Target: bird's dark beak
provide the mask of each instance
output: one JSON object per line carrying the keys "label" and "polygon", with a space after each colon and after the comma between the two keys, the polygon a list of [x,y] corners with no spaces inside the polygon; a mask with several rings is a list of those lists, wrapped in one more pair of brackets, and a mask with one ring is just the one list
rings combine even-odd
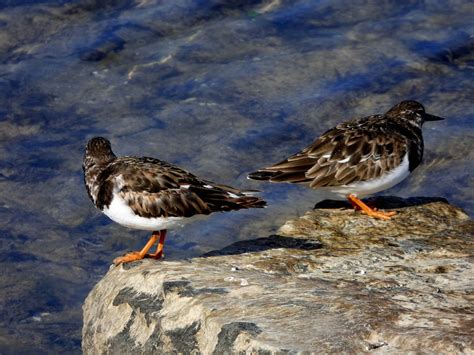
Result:
{"label": "bird's dark beak", "polygon": [[429,114],[424,114],[424,121],[435,121],[444,120],[444,118],[437,116]]}

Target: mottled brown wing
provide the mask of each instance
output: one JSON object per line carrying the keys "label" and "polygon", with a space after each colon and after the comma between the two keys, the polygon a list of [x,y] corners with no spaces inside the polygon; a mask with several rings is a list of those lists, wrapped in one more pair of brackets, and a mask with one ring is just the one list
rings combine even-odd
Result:
{"label": "mottled brown wing", "polygon": [[209,214],[216,211],[234,210],[244,208],[257,207],[264,202],[256,197],[246,196],[238,190],[224,185],[215,185],[211,182],[200,179],[194,175],[174,165],[152,158],[143,158],[123,157],[116,160],[108,169],[108,183],[102,185],[117,189],[117,192],[137,215],[144,217],[188,217],[198,214]]}
{"label": "mottled brown wing", "polygon": [[208,214],[212,212],[207,204],[194,193],[183,189],[169,189],[154,193],[140,192],[124,191],[120,193],[121,196],[134,212],[136,214],[143,217],[189,217],[198,214]]}
{"label": "mottled brown wing", "polygon": [[278,182],[309,183],[310,187],[338,186],[371,179],[398,166],[406,153],[405,139],[398,133],[380,122],[380,116],[371,116],[365,118],[351,121],[341,124],[326,132],[309,146],[300,152],[277,164],[260,171],[271,173],[270,181]]}

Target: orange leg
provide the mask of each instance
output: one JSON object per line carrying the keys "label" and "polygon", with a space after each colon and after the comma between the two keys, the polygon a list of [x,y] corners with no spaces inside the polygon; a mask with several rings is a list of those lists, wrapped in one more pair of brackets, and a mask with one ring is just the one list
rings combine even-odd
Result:
{"label": "orange leg", "polygon": [[144,257],[150,258],[159,259],[163,257],[164,241],[165,243],[166,234],[166,230],[163,230],[159,232],[160,236],[160,238],[159,242],[157,246],[156,252],[152,254],[146,254],[146,256]]}
{"label": "orange leg", "polygon": [[[148,251],[158,240],[159,237],[160,239],[160,244],[161,242],[162,237],[161,235],[161,231],[157,231],[159,232],[153,232],[152,236],[150,238],[145,246],[140,251],[136,251],[128,253],[125,255],[121,257],[115,258],[113,262],[117,265],[121,263],[126,263],[138,260],[140,260],[146,257]],[[163,237],[163,241],[164,243],[164,239]]]}
{"label": "orange leg", "polygon": [[367,214],[369,216],[386,220],[390,219],[391,217],[392,216],[396,214],[396,212],[386,212],[378,211],[374,208],[371,208],[354,195],[352,194],[351,194],[347,196],[347,198],[353,205],[356,209],[361,209],[363,213]]}

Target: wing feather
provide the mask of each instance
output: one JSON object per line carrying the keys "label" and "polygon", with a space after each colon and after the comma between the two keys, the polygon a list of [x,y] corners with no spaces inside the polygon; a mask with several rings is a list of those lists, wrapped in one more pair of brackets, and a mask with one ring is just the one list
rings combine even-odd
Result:
{"label": "wing feather", "polygon": [[300,152],[277,164],[260,170],[248,176],[278,182],[307,183],[313,188],[329,186],[339,186],[372,179],[398,166],[406,153],[406,138],[395,129],[383,125],[379,114],[343,123],[326,132],[309,146]]}
{"label": "wing feather", "polygon": [[135,214],[144,217],[188,217],[198,214],[206,215],[218,211],[225,211],[256,207],[265,207],[265,202],[258,197],[246,196],[244,192],[229,186],[216,184],[199,178],[191,173],[176,166],[154,158],[121,157],[117,159],[101,173],[102,185],[110,193],[111,188],[125,201]]}

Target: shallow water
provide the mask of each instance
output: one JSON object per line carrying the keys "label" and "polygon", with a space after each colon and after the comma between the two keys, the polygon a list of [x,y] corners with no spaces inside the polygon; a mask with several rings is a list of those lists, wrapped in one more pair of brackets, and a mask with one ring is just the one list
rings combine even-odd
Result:
{"label": "shallow water", "polygon": [[147,155],[173,162],[207,179],[246,188],[260,188],[270,207],[266,209],[214,215],[208,219],[169,233],[166,249],[166,259],[193,257],[214,249],[220,249],[236,241],[271,235],[286,220],[302,214],[325,196],[297,186],[264,184],[244,179],[247,172],[278,161],[310,143],[314,137],[344,119],[383,112],[407,97],[421,101],[430,113],[448,118],[444,121],[428,123],[424,126],[425,148],[424,164],[408,179],[384,194],[444,197],[473,215],[474,107],[474,5],[468,1],[238,1],[77,0],[73,1],[7,0],[0,3],[0,248],[1,278],[0,303],[0,353],[80,353],[82,317],[81,304],[93,285],[105,274],[113,258],[126,251],[141,247],[147,238],[147,232],[129,230],[113,223],[94,209],[84,190],[81,167],[84,143],[96,134],[110,138],[117,155]]}

